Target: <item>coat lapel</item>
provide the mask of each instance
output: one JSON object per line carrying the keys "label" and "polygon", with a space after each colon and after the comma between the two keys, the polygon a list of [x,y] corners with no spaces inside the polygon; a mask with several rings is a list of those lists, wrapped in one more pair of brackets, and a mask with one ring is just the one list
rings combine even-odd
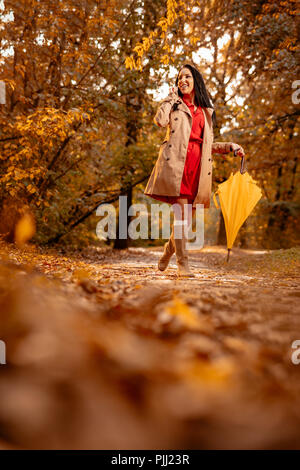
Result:
{"label": "coat lapel", "polygon": [[179,107],[179,109],[185,112],[191,117],[192,117],[192,115],[188,107],[181,98],[179,98],[180,102]]}
{"label": "coat lapel", "polygon": [[214,111],[214,109],[209,107],[206,107],[202,109],[205,111],[205,116],[207,121],[210,127],[212,124],[212,115]]}

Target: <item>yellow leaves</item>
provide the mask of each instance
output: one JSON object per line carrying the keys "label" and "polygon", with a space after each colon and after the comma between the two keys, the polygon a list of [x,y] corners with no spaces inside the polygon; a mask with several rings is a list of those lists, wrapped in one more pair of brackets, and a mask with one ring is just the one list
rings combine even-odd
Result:
{"label": "yellow leaves", "polygon": [[23,179],[24,175],[24,172],[26,175],[26,172],[22,171],[17,168],[16,168],[14,172],[14,179],[17,181]]}
{"label": "yellow leaves", "polygon": [[172,315],[177,316],[183,321],[183,323],[190,327],[194,327],[198,325],[197,316],[193,310],[185,303],[180,299],[179,298],[175,298],[173,303],[167,310],[168,313]]}
{"label": "yellow leaves", "polygon": [[166,65],[168,65],[170,60],[169,56],[166,54],[165,55],[161,57],[161,62]]}
{"label": "yellow leaves", "polygon": [[[83,281],[90,278],[91,276],[91,272],[86,268],[75,268],[72,274],[72,279],[75,280],[79,281]],[[69,261],[68,258],[62,257],[64,258],[60,258],[65,261]]]}
{"label": "yellow leaves", "polygon": [[146,50],[147,51],[153,43],[153,40],[150,38],[144,37],[143,40],[143,46],[144,50]]}
{"label": "yellow leaves", "polygon": [[14,237],[16,244],[21,245],[25,244],[28,241],[32,238],[35,233],[36,230],[34,217],[33,216],[30,212],[26,212],[17,223],[16,225]]}
{"label": "yellow leaves", "polygon": [[137,70],[142,71],[142,65],[141,58],[138,58],[136,61],[136,66]]}
{"label": "yellow leaves", "polygon": [[168,28],[168,20],[165,18],[161,18],[157,25],[160,27],[163,32],[166,32]]}
{"label": "yellow leaves", "polygon": [[149,37],[150,41],[151,40],[155,37],[157,37],[158,33],[158,31],[157,30],[150,32]]}
{"label": "yellow leaves", "polygon": [[[125,64],[126,68],[134,69],[138,70],[142,70],[142,63],[141,59],[148,51],[153,44],[154,43],[153,38],[158,36],[160,31],[160,38],[165,40],[168,30],[168,28],[173,25],[177,17],[185,15],[186,7],[182,0],[178,3],[174,0],[167,0],[167,13],[165,17],[161,17],[158,21],[156,29],[150,33],[148,37],[144,37],[143,40],[134,47],[133,52],[137,55],[138,59],[135,63],[134,56],[127,56],[125,60]],[[161,58],[161,62],[167,65],[172,59],[173,63],[175,61],[166,54]],[[170,53],[170,49],[169,45],[164,45],[163,49],[167,49],[168,53]],[[177,9],[179,10],[177,13]]]}
{"label": "yellow leaves", "polygon": [[35,193],[37,191],[35,187],[31,184],[30,183],[27,187],[28,192],[31,193]]}
{"label": "yellow leaves", "polygon": [[69,110],[65,117],[69,123],[72,123],[77,120],[83,122],[84,122],[85,119],[90,120],[90,116],[84,111],[78,108],[73,108]]}
{"label": "yellow leaves", "polygon": [[126,68],[130,68],[131,71],[134,67],[135,69],[135,62],[133,56],[127,56],[125,59],[125,66]]}
{"label": "yellow leaves", "polygon": [[198,380],[203,383],[207,385],[216,386],[223,386],[228,384],[233,375],[235,371],[235,365],[233,361],[229,359],[224,357],[224,358],[217,359],[211,362],[197,360],[188,368],[184,372],[186,378],[190,378],[193,382]]}
{"label": "yellow leaves", "polygon": [[[203,3],[202,0],[191,0],[191,4],[197,7],[197,6],[199,7],[203,7]],[[215,0],[211,0],[210,5],[210,7],[213,7],[215,3]]]}
{"label": "yellow leaves", "polygon": [[29,139],[33,137],[38,139],[39,144],[44,144],[49,150],[49,147],[54,147],[53,139],[56,143],[57,139],[63,140],[74,132],[72,128],[76,122],[81,121],[82,123],[91,118],[90,114],[84,109],[78,108],[72,108],[67,112],[63,110],[49,107],[40,108],[33,114],[26,116],[18,116],[16,119],[16,129],[23,137],[23,151],[27,152],[31,158],[31,154],[29,150],[33,148]]}
{"label": "yellow leaves", "polygon": [[167,0],[167,23],[170,27],[172,25],[177,17],[176,11],[177,3],[173,0]]}
{"label": "yellow leaves", "polygon": [[190,42],[192,45],[196,45],[196,43],[201,39],[198,37],[192,37],[190,38]]}
{"label": "yellow leaves", "polygon": [[125,64],[126,68],[130,68],[130,70],[134,69],[138,70],[142,70],[142,64],[141,59],[139,56],[136,61],[134,60],[133,56],[129,56],[131,57],[126,57],[125,62]]}
{"label": "yellow leaves", "polygon": [[136,44],[138,45],[132,50],[137,53],[139,57],[142,57],[144,52],[144,48],[142,44]]}
{"label": "yellow leaves", "polygon": [[278,49],[274,50],[275,55],[277,56],[280,52],[282,50],[295,51],[299,49],[299,47],[297,44],[297,38],[289,37],[287,38],[279,44]]}
{"label": "yellow leaves", "polygon": [[151,34],[149,37],[150,38],[144,37],[142,43],[138,43],[133,50],[135,52],[136,52],[139,57],[142,57],[149,49],[153,43],[153,41],[152,37],[156,34],[152,33]]}
{"label": "yellow leaves", "polygon": [[187,8],[186,2],[185,4],[182,0],[180,0],[178,3],[179,11],[180,9],[179,14],[179,16],[184,16],[184,13]]}
{"label": "yellow leaves", "polygon": [[211,323],[202,317],[198,314],[197,310],[191,307],[178,297],[174,297],[173,301],[169,305],[165,310],[166,314],[176,318],[180,325],[188,329],[200,331],[208,333],[212,331],[212,327]]}

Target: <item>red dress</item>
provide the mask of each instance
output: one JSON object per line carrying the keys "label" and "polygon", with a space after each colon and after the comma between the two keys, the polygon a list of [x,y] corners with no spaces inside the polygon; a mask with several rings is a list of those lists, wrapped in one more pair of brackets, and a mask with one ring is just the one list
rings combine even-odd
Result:
{"label": "red dress", "polygon": [[203,135],[205,121],[202,108],[199,105],[195,113],[194,109],[194,105],[183,96],[183,100],[189,108],[193,119],[192,128],[188,145],[187,152],[180,190],[180,196],[172,196],[150,195],[152,198],[167,202],[171,204],[175,204],[178,198],[187,198],[189,203],[193,202],[197,194],[200,175]]}

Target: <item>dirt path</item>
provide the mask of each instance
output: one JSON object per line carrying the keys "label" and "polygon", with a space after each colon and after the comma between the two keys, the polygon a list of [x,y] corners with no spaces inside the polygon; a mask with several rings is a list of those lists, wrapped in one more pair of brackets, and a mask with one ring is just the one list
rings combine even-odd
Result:
{"label": "dirt path", "polygon": [[300,366],[292,363],[292,342],[300,338],[300,318],[299,249],[274,253],[234,250],[230,262],[226,263],[226,249],[219,247],[209,247],[190,255],[190,263],[196,278],[177,280],[175,258],[166,272],[158,272],[156,267],[162,248],[138,248],[115,252],[109,249],[90,248],[81,253],[47,251],[31,247],[21,250],[1,243],[0,298],[1,319],[0,338],[7,343],[7,364],[0,367],[0,394],[8,398],[0,404],[0,447],[4,447],[43,448],[300,448],[299,428],[300,422],[299,400]]}

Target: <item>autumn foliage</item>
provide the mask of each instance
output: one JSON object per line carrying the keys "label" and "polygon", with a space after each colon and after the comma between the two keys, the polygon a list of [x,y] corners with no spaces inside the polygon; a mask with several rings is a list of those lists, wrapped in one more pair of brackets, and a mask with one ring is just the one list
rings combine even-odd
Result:
{"label": "autumn foliage", "polygon": [[[0,137],[1,233],[13,240],[16,221],[28,210],[37,219],[35,241],[41,243],[82,241],[95,243],[96,209],[100,203],[117,202],[120,193],[138,200],[157,156],[158,147],[163,136],[152,120],[157,104],[152,95],[168,78],[171,65],[177,69],[187,58],[198,64],[212,97],[218,120],[215,138],[234,141],[242,145],[246,151],[249,171],[263,190],[263,197],[256,211],[243,228],[238,244],[276,248],[293,246],[298,243],[299,221],[299,110],[297,90],[294,85],[299,77],[299,47],[297,43],[297,1],[255,2],[249,0],[188,2],[169,0],[164,4],[159,1],[64,1],[62,8],[52,1],[8,1],[2,2],[0,39],[1,51],[0,80],[6,84],[5,103],[0,105]],[[229,156],[227,160],[217,159],[214,164],[214,188],[238,168],[238,162]],[[217,241],[224,243],[221,223]]]}

